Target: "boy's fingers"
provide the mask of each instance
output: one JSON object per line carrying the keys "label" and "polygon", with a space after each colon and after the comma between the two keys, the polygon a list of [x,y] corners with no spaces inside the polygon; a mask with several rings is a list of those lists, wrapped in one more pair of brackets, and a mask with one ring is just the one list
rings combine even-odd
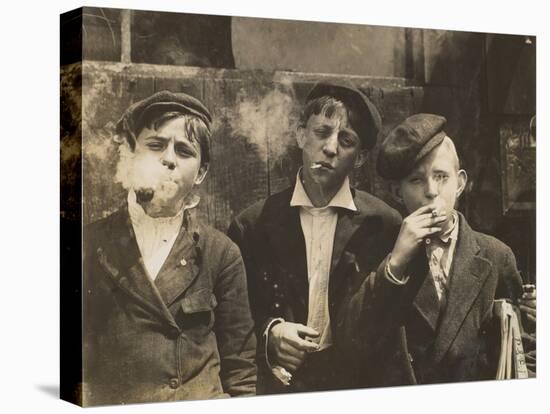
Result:
{"label": "boy's fingers", "polygon": [[433,217],[432,215],[423,215],[418,217],[418,222],[417,220],[418,225],[423,227],[441,223],[447,220],[447,216],[445,215],[441,215]]}
{"label": "boy's fingers", "polygon": [[414,216],[418,216],[423,214],[430,213],[436,208],[435,203],[432,203],[421,207],[415,211],[411,214],[410,213],[410,217]]}
{"label": "boy's fingers", "polygon": [[297,328],[297,332],[299,336],[304,337],[302,336],[307,336],[315,338],[319,336],[319,333],[314,329],[310,327],[300,324],[298,324]]}
{"label": "boy's fingers", "polygon": [[421,238],[425,238],[425,237],[442,231],[442,228],[440,227],[432,226],[434,227],[429,227],[421,230],[420,236]]}
{"label": "boy's fingers", "polygon": [[293,373],[297,371],[299,365],[285,362],[281,361],[281,366],[287,370],[288,372]]}
{"label": "boy's fingers", "polygon": [[536,316],[530,314],[526,314],[527,323],[528,322],[534,324],[536,324]]}
{"label": "boy's fingers", "polygon": [[304,359],[306,355],[306,353],[293,348],[288,348],[287,350],[283,349],[277,356],[279,360],[279,361],[283,361],[287,362],[291,364],[300,364]]}
{"label": "boy's fingers", "polygon": [[534,308],[524,305],[520,305],[520,309],[521,311],[526,313],[527,314],[536,316],[536,308]]}
{"label": "boy's fingers", "polygon": [[302,352],[310,352],[318,350],[319,346],[319,345],[311,341],[297,337],[295,338],[289,339],[289,344]]}

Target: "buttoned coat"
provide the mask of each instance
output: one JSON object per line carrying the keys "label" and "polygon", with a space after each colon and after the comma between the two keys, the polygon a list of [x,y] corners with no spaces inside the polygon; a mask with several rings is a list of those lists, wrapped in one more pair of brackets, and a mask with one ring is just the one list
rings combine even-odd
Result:
{"label": "buttoned coat", "polygon": [[306,247],[300,221],[300,207],[290,207],[293,187],[250,206],[232,221],[228,234],[241,249],[247,272],[250,304],[258,338],[258,393],[270,393],[338,389],[355,387],[358,379],[356,368],[349,356],[339,350],[341,338],[335,332],[336,321],[345,319],[343,303],[344,298],[361,287],[366,275],[375,270],[389,251],[399,229],[401,220],[399,213],[377,198],[365,192],[352,189],[353,200],[357,208],[355,212],[339,208],[329,278],[329,311],[333,336],[333,346],[327,350],[307,355],[305,362],[292,377],[291,386],[285,387],[275,379],[266,365],[264,331],[267,325],[273,318],[281,317],[290,322],[307,324],[309,287],[308,281]]}
{"label": "buttoned coat", "polygon": [[256,378],[255,353],[255,338],[248,303],[245,271],[239,249],[225,235],[190,218],[186,211],[184,222],[167,258],[154,281],[147,274],[139,250],[126,206],[107,218],[90,225],[85,231],[84,295],[83,312],[83,392],[85,405],[94,405],[211,398],[254,394]]}
{"label": "buttoned coat", "polygon": [[433,279],[430,275],[425,249],[421,249],[408,270],[410,280],[403,286],[394,285],[384,275],[385,260],[376,273],[369,276],[361,289],[347,296],[348,313],[358,317],[345,320],[338,326],[337,335],[348,339],[352,333],[359,331],[361,335],[346,342],[347,351],[359,356],[356,363],[362,366],[364,386],[386,386],[494,379],[496,375],[500,344],[500,322],[493,312],[494,299],[510,299],[515,305],[521,293],[521,279],[517,269],[514,255],[508,246],[493,237],[472,230],[463,215],[459,214],[459,233],[450,272],[446,305],[441,307]]}

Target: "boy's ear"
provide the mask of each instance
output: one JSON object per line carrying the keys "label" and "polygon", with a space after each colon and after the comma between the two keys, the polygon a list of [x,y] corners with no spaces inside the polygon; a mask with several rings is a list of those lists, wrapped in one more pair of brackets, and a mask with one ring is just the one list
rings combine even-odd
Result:
{"label": "boy's ear", "polygon": [[299,126],[297,129],[296,138],[298,146],[301,149],[303,149],[305,142],[305,129],[303,126]]}
{"label": "boy's ear", "polygon": [[457,200],[460,197],[464,190],[466,186],[468,178],[465,170],[462,169],[458,171],[457,176],[458,181],[457,192],[456,191]]}
{"label": "boy's ear", "polygon": [[362,167],[365,163],[367,161],[368,153],[366,150],[360,150],[355,160],[354,167],[357,168]]}
{"label": "boy's ear", "polygon": [[207,163],[205,163],[200,166],[200,167],[194,181],[194,185],[200,185],[204,180],[208,171],[209,164]]}
{"label": "boy's ear", "polygon": [[390,188],[391,194],[394,200],[400,204],[404,204],[403,199],[401,193],[400,183],[397,181],[392,181],[390,184]]}

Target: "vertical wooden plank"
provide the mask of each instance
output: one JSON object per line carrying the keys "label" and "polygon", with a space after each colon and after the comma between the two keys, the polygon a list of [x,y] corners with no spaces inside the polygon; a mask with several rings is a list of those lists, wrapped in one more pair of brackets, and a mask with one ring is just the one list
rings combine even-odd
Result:
{"label": "vertical wooden plank", "polygon": [[121,62],[126,63],[131,62],[131,25],[132,11],[126,9],[121,11]]}
{"label": "vertical wooden plank", "polygon": [[423,29],[408,28],[404,28],[405,38],[405,77],[410,80],[415,82],[415,84],[423,84],[425,79],[424,39]]}
{"label": "vertical wooden plank", "polygon": [[203,195],[203,208],[207,209],[208,222],[220,230],[225,231],[233,217],[242,210],[258,200],[267,196],[267,159],[265,123],[261,113],[258,109],[258,105],[268,88],[262,81],[251,76],[244,75],[241,79],[206,79],[204,85],[204,101],[212,113],[214,119],[211,152],[211,165]]}
{"label": "vertical wooden plank", "polygon": [[303,86],[300,82],[274,82],[262,99],[260,106],[266,125],[267,152],[268,190],[270,195],[281,191],[294,184],[297,171],[302,164],[300,151],[296,142],[296,133],[298,126],[300,113],[305,96],[310,89],[310,85]]}

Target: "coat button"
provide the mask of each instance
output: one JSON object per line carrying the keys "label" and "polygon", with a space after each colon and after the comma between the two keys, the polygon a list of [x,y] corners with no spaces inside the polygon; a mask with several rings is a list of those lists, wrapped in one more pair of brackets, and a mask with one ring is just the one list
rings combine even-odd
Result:
{"label": "coat button", "polygon": [[179,380],[176,378],[172,378],[171,380],[170,378],[169,384],[170,388],[175,389],[179,387]]}
{"label": "coat button", "polygon": [[168,331],[167,333],[167,337],[171,339],[175,339],[179,337],[180,333],[179,329],[175,328],[176,327],[171,327]]}
{"label": "coat button", "polygon": [[278,309],[280,306],[280,305],[277,301],[274,305],[274,307]]}

